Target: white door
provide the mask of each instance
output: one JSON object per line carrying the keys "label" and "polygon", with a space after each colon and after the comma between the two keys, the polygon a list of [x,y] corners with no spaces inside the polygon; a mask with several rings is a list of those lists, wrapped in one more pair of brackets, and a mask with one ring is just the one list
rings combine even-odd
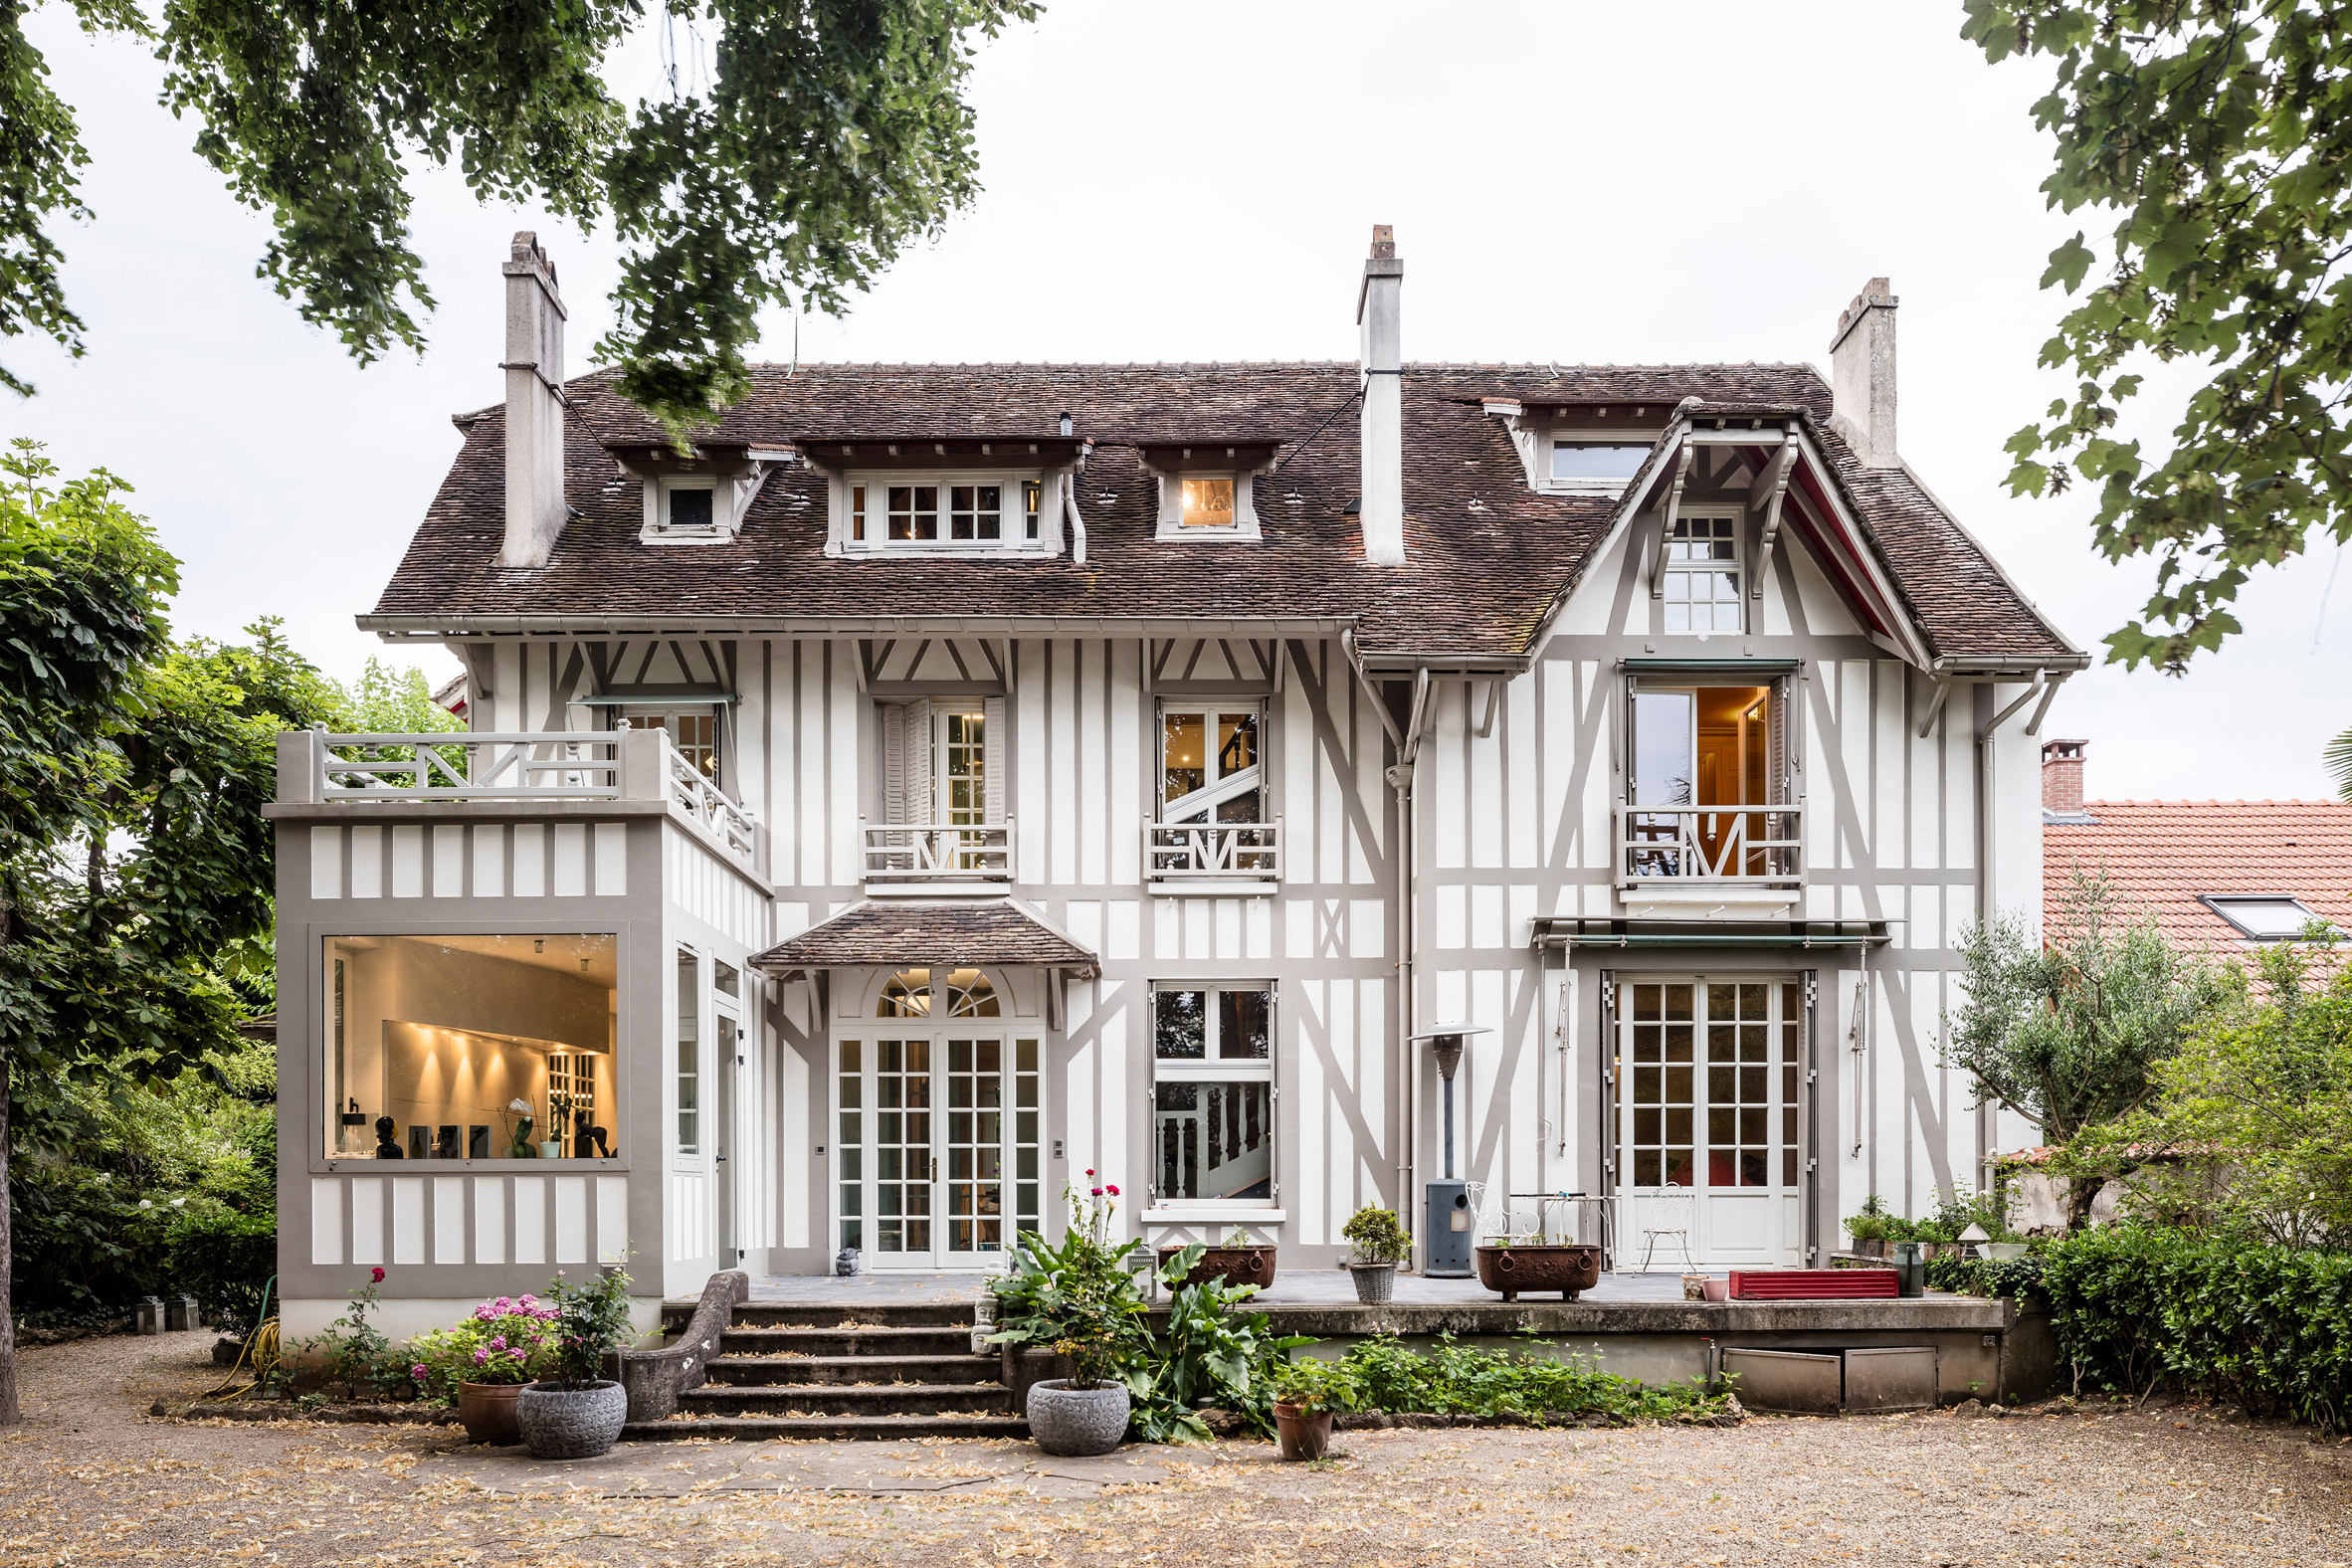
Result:
{"label": "white door", "polygon": [[939,1011],[948,1014],[943,1027],[931,1021],[929,971],[908,970],[893,979],[882,1004],[909,1010],[858,1034],[840,1033],[836,1065],[836,1232],[841,1247],[858,1247],[869,1270],[996,1269],[1017,1233],[1040,1228],[1041,1040],[1003,1027],[989,983],[974,971],[943,972]]}
{"label": "white door", "polygon": [[1618,1069],[1619,1267],[1678,1270],[1687,1261],[1702,1267],[1770,1267],[1796,1264],[1801,1244],[1799,1203],[1802,984],[1792,977],[1684,976],[1620,981]]}

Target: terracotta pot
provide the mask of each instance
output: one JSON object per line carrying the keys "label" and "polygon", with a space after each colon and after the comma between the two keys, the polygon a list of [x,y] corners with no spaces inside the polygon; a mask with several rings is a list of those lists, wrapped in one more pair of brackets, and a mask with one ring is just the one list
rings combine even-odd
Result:
{"label": "terracotta pot", "polygon": [[1300,1407],[1276,1402],[1273,1407],[1281,1458],[1286,1461],[1310,1461],[1322,1459],[1328,1450],[1333,1424],[1333,1413],[1327,1410],[1305,1413]]}
{"label": "terracotta pot", "polygon": [[1536,1246],[1478,1246],[1475,1251],[1478,1277],[1485,1287],[1499,1292],[1505,1302],[1514,1302],[1520,1293],[1559,1290],[1565,1300],[1576,1301],[1582,1290],[1598,1284],[1601,1263],[1601,1248],[1589,1245],[1540,1245]]}
{"label": "terracotta pot", "polygon": [[[1199,1263],[1181,1281],[1184,1286],[1221,1279],[1230,1285],[1255,1284],[1263,1290],[1271,1286],[1275,1274],[1276,1248],[1270,1244],[1261,1246],[1227,1247],[1213,1246],[1206,1249]],[[1157,1250],[1162,1269],[1186,1249],[1180,1246],[1164,1246]]]}
{"label": "terracotta pot", "polygon": [[516,1396],[523,1385],[460,1383],[458,1405],[461,1418],[470,1442],[490,1445],[510,1445],[522,1442],[516,1409]]}

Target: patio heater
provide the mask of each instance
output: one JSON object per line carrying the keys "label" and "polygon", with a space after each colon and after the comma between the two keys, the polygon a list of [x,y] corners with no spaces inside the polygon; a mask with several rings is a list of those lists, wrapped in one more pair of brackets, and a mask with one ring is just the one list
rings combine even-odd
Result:
{"label": "patio heater", "polygon": [[1476,1239],[1476,1213],[1470,1197],[1468,1181],[1456,1180],[1455,1163],[1456,1114],[1454,1084],[1469,1036],[1492,1032],[1464,1022],[1438,1025],[1410,1039],[1429,1042],[1443,1084],[1443,1178],[1426,1184],[1422,1272],[1425,1277],[1470,1277]]}

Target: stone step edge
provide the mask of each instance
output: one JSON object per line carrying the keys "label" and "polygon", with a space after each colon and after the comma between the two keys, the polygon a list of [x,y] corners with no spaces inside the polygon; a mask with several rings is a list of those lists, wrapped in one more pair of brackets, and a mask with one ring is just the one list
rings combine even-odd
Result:
{"label": "stone step edge", "polygon": [[1029,1438],[1027,1419],[1016,1415],[983,1414],[970,1416],[917,1416],[702,1417],[691,1420],[630,1423],[623,1430],[624,1441],[667,1441],[704,1439],[891,1440],[912,1437],[941,1436]]}

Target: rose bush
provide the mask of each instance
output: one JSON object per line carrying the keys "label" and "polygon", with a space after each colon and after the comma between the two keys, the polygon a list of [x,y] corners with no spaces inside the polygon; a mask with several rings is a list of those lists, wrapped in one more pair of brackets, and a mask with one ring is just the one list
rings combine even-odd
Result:
{"label": "rose bush", "polygon": [[483,1302],[456,1326],[419,1335],[410,1341],[410,1374],[426,1398],[440,1404],[454,1401],[459,1383],[524,1384],[555,1374],[559,1347],[558,1306],[527,1293],[517,1298],[498,1297]]}

